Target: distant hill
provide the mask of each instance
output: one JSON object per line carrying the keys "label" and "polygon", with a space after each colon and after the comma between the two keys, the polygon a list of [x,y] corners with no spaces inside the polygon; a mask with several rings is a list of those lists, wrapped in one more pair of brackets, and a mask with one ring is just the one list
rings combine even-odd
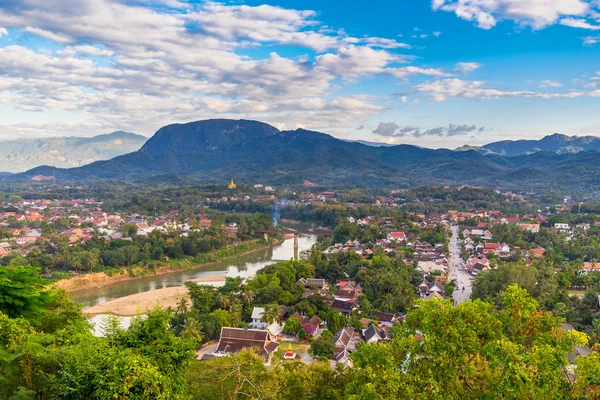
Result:
{"label": "distant hill", "polygon": [[541,151],[549,151],[558,154],[572,154],[584,151],[600,151],[600,138],[593,136],[570,136],[556,133],[537,140],[518,140],[514,141],[508,140],[495,142],[478,147],[466,145],[456,150],[462,151],[467,150],[475,150],[485,154],[493,153],[510,157],[531,154]]}
{"label": "distant hill", "polygon": [[19,139],[7,141],[0,141],[0,172],[21,172],[42,165],[54,165],[61,168],[77,167],[101,160],[107,160],[117,156],[138,150],[148,138],[127,132],[118,131],[113,133],[100,135],[92,137],[56,137],[32,139]]}
{"label": "distant hill", "polygon": [[[545,151],[512,157],[501,156],[490,151],[456,151],[444,149],[428,149],[410,145],[382,146],[377,147],[337,139],[327,134],[307,130],[281,131],[270,125],[258,121],[216,119],[164,126],[137,151],[105,161],[99,161],[78,168],[56,169],[56,180],[91,181],[101,179],[124,179],[130,181],[193,180],[205,183],[227,182],[231,178],[244,183],[266,182],[277,185],[301,185],[304,180],[326,185],[347,185],[402,188],[428,184],[437,185],[455,185],[468,184],[488,187],[523,190],[538,189],[596,190],[600,183],[600,153],[583,151],[575,154]],[[50,167],[39,167],[18,175],[11,179],[30,179],[39,175],[50,176],[54,170]]]}

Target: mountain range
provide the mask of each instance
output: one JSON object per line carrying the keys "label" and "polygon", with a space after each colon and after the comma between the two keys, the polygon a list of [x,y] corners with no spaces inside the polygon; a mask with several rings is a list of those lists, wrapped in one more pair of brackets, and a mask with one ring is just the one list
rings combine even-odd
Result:
{"label": "mountain range", "polygon": [[147,138],[143,136],[121,131],[100,135],[92,137],[57,137],[0,141],[0,171],[13,173],[22,172],[41,165],[54,165],[63,168],[77,167],[97,161],[110,159],[120,155],[138,150],[145,142]]}
{"label": "mountain range", "polygon": [[494,188],[528,190],[535,189],[595,190],[600,182],[600,153],[591,151],[559,154],[548,151],[510,157],[489,152],[423,148],[409,145],[375,146],[341,140],[324,133],[305,130],[281,131],[270,125],[258,121],[215,119],[164,126],[137,151],[108,160],[70,169],[39,167],[18,175],[12,179],[27,179],[55,174],[58,181],[72,180],[87,181],[102,179],[151,180],[163,179],[168,182],[184,179],[200,182],[225,182],[232,178],[240,182],[299,185],[305,180],[326,185],[351,185],[375,187],[408,187],[427,184],[444,185],[470,184]]}
{"label": "mountain range", "polygon": [[469,150],[475,150],[485,154],[496,154],[511,157],[532,154],[542,151],[549,151],[558,154],[572,154],[584,151],[600,151],[600,138],[593,136],[569,136],[556,133],[544,137],[538,140],[518,140],[514,141],[508,140],[495,142],[478,147],[474,146],[464,146],[456,150],[462,151]]}

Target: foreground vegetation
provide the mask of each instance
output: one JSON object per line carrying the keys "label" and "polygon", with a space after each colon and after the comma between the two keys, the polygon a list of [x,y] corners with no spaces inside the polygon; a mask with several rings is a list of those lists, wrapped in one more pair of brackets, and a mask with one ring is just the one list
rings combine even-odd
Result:
{"label": "foreground vegetation", "polygon": [[[418,300],[402,325],[396,325],[392,342],[372,345],[362,344],[352,355],[354,369],[331,369],[327,362],[309,366],[297,361],[265,368],[262,358],[248,352],[202,362],[194,361],[194,351],[199,339],[194,323],[189,320],[177,329],[175,311],[155,310],[143,318],[136,318],[128,330],[121,330],[113,319],[104,323],[105,337],[94,337],[78,306],[70,302],[62,292],[49,289],[34,267],[11,267],[0,269],[0,399],[107,399],[111,398],[152,399],[194,398],[198,399],[249,398],[294,399],[353,399],[410,398],[451,399],[502,398],[583,398],[594,399],[600,395],[600,353],[597,348],[585,358],[578,358],[575,368],[570,367],[567,357],[574,345],[584,345],[588,338],[582,333],[560,329],[561,318],[539,309],[539,304],[522,288],[514,284],[501,292],[498,303],[487,303],[480,300],[470,301],[454,307],[448,300]],[[192,299],[199,303],[204,291],[191,291]]]}

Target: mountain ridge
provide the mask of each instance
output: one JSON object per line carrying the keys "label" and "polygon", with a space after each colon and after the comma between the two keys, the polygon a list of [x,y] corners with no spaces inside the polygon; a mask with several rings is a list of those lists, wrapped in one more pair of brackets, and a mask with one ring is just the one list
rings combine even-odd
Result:
{"label": "mountain ridge", "polygon": [[545,190],[553,187],[582,190],[591,190],[600,183],[600,153],[584,151],[573,154],[558,154],[548,151],[510,157],[493,153],[487,154],[475,150],[457,151],[446,149],[430,149],[405,144],[377,147],[355,142],[344,141],[324,133],[302,129],[283,131],[259,121],[217,119],[170,125],[162,128],[137,151],[104,161],[97,161],[81,167],[69,169],[39,167],[18,175],[15,179],[30,179],[37,175],[56,175],[58,180],[78,180],[91,181],[101,179],[143,180],[153,176],[171,176],[176,175],[201,182],[225,182],[232,178],[247,183],[266,182],[279,185],[300,185],[305,180],[330,185],[358,185],[376,187],[408,187],[428,184],[443,185],[459,185],[466,184],[506,189],[527,189],[534,188]]}
{"label": "mountain ridge", "polygon": [[59,167],[76,167],[84,165],[100,160],[107,160],[139,149],[148,138],[129,132],[118,131],[110,133],[87,137],[68,136],[60,137],[16,139],[0,141],[0,171],[4,172],[19,173],[44,164],[49,165],[53,164]]}
{"label": "mountain ridge", "polygon": [[457,151],[474,150],[486,154],[494,153],[505,156],[512,157],[522,155],[531,154],[542,151],[550,151],[560,155],[565,153],[572,154],[584,151],[600,151],[600,138],[593,136],[570,136],[558,133],[550,134],[540,139],[505,140],[490,143],[480,146],[475,146],[465,145],[456,149]]}

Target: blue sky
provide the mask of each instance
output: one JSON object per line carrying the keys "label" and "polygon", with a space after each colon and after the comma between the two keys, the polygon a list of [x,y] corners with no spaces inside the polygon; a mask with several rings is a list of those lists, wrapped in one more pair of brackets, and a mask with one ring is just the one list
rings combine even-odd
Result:
{"label": "blue sky", "polygon": [[283,129],[304,128],[318,130],[343,138],[450,148],[507,139],[538,138],[554,132],[600,136],[600,0],[407,0],[367,2],[354,0],[302,1],[234,1],[220,2],[165,0],[138,1],[100,0],[11,0],[0,3],[0,139],[63,135],[89,136],[116,130],[127,130],[149,136],[165,124],[209,118],[241,118],[262,120]]}

